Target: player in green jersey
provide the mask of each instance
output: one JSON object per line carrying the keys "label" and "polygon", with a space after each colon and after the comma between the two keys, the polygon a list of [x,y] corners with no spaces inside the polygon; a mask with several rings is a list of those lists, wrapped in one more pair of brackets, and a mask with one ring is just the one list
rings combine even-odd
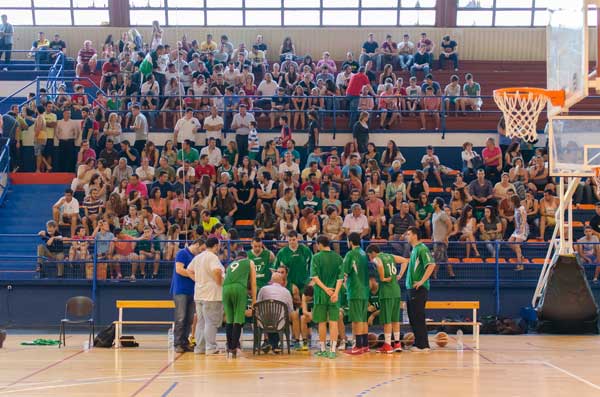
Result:
{"label": "player in green jersey", "polygon": [[369,303],[368,310],[369,314],[368,323],[369,326],[376,325],[380,325],[379,318],[380,310],[379,297],[378,293],[379,287],[376,276],[374,275],[370,275],[369,282]]}
{"label": "player in green jersey", "polygon": [[361,238],[359,233],[354,232],[349,234],[348,239],[348,243],[350,250],[346,254],[344,260],[344,271],[346,278],[347,292],[349,311],[348,316],[349,320],[352,324],[352,331],[355,341],[355,346],[347,352],[354,355],[369,352],[368,343],[368,324],[367,326],[368,314],[369,280],[368,260],[367,256],[360,246]]}
{"label": "player in green jersey", "polygon": [[275,255],[269,250],[265,248],[261,239],[257,237],[254,237],[251,243],[251,250],[247,251],[248,259],[253,261],[256,269],[256,273],[257,291],[258,291],[270,281],[272,272],[273,264],[275,261]]}
{"label": "player in green jersey", "polygon": [[313,317],[312,313],[314,304],[314,289],[313,285],[309,284],[304,289],[302,296],[301,315],[300,319],[301,323],[301,337],[303,340],[301,346],[301,350],[308,351],[311,338],[311,325]]}
{"label": "player in green jersey", "polygon": [[[336,358],[336,352],[338,333],[339,305],[339,295],[343,280],[343,261],[340,255],[331,250],[329,237],[320,234],[317,239],[317,244],[320,251],[312,258],[310,275],[315,284],[314,289],[314,298],[313,319],[318,325],[319,330],[320,350],[317,355],[321,357]],[[326,352],[327,322],[329,325],[331,346],[330,353]]]}
{"label": "player in green jersey", "polygon": [[286,266],[289,270],[288,279],[289,282],[298,288],[299,293],[303,292],[304,286],[308,283],[309,277],[309,272],[312,255],[311,250],[305,245],[299,243],[298,233],[295,231],[290,231],[287,236],[288,238],[288,245],[279,250],[276,256],[275,267],[278,267],[282,264]]}
{"label": "player in green jersey", "polygon": [[240,340],[245,317],[248,285],[250,287],[251,293],[252,307],[256,302],[256,271],[253,261],[246,258],[246,253],[242,251],[238,255],[237,259],[228,265],[223,283],[223,303],[226,320],[226,332],[228,357],[236,358],[238,350],[241,350]]}
{"label": "player in green jersey", "polygon": [[[369,258],[376,266],[379,277],[379,283],[380,321],[384,326],[384,343],[382,347],[376,351],[379,353],[390,353],[402,351],[400,340],[400,310],[401,296],[400,287],[398,281],[403,275],[407,268],[407,262],[405,258],[381,252],[379,246],[371,243],[367,248],[367,254]],[[400,272],[398,273],[396,264],[402,264]],[[392,346],[392,333],[393,331],[394,342]]]}
{"label": "player in green jersey", "polygon": [[429,350],[425,310],[430,284],[429,280],[436,267],[435,262],[429,250],[420,240],[419,230],[414,227],[410,227],[406,233],[406,237],[407,241],[412,247],[410,259],[405,259],[408,263],[408,268],[406,280],[407,298],[406,304],[410,323],[415,337],[415,341],[411,351],[421,352]]}

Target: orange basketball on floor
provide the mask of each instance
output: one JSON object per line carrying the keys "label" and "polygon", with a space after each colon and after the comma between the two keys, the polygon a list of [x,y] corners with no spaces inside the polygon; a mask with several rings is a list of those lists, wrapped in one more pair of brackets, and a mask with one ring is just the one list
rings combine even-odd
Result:
{"label": "orange basketball on floor", "polygon": [[435,335],[434,340],[438,347],[444,347],[448,344],[449,338],[446,332],[439,332]]}
{"label": "orange basketball on floor", "polygon": [[402,341],[405,347],[410,347],[414,344],[415,338],[414,333],[410,332],[404,335],[404,337]]}
{"label": "orange basketball on floor", "polygon": [[368,343],[370,348],[372,348],[376,347],[378,342],[378,338],[377,334],[373,333],[369,333],[368,336]]}

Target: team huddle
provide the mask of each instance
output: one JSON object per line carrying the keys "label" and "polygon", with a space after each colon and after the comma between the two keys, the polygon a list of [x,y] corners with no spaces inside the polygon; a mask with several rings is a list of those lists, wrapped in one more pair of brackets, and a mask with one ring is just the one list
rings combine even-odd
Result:
{"label": "team huddle", "polygon": [[[225,314],[228,356],[235,357],[241,348],[240,340],[243,324],[252,318],[254,304],[268,297],[271,286],[275,283],[289,298],[289,311],[294,347],[299,350],[309,350],[312,324],[317,324],[319,339],[319,347],[316,356],[334,358],[338,350],[354,356],[370,352],[369,326],[382,325],[384,338],[377,353],[392,353],[402,351],[400,328],[401,322],[401,288],[399,282],[404,275],[407,292],[406,308],[415,337],[411,351],[425,351],[429,349],[424,310],[429,288],[429,279],[435,268],[435,263],[427,247],[420,242],[418,228],[409,228],[406,241],[413,247],[409,258],[382,252],[378,244],[370,244],[365,251],[361,247],[361,238],[357,232],[348,235],[348,250],[343,259],[332,247],[332,243],[326,235],[320,235],[316,240],[317,253],[313,254],[307,246],[300,243],[297,234],[293,231],[288,234],[288,244],[275,255],[264,246],[260,238],[253,238],[249,252],[239,252],[226,269],[203,259],[216,257],[219,244],[208,240],[198,254],[184,271],[195,281],[196,295],[202,286],[202,272],[223,273],[220,283],[222,287],[222,306]],[[281,352],[278,335],[269,334],[261,347],[265,351]],[[205,316],[208,302],[199,302],[196,296],[196,312],[204,325],[211,315]],[[203,345],[209,355],[209,336],[196,330],[197,342]],[[347,321],[352,325],[353,345],[348,344],[345,328]],[[373,265],[374,271],[370,271],[370,261]],[[326,336],[329,326],[329,344]]]}

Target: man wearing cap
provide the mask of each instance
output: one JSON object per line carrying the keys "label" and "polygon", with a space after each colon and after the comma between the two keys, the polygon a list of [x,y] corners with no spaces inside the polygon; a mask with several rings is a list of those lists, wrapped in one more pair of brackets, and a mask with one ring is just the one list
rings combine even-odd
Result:
{"label": "man wearing cap", "polygon": [[354,203],[351,207],[351,212],[345,216],[344,221],[342,226],[345,234],[348,236],[349,234],[354,232],[359,233],[361,238],[367,237],[370,231],[370,229],[367,217],[362,213],[362,209],[360,204]]}
{"label": "man wearing cap", "polygon": [[451,39],[449,35],[445,35],[441,43],[442,50],[439,57],[439,68],[440,70],[444,69],[444,64],[447,59],[453,61],[454,71],[458,71],[458,62],[457,45],[456,41]]}
{"label": "man wearing cap", "polygon": [[250,113],[247,112],[246,104],[240,104],[239,109],[239,113],[235,114],[232,121],[231,128],[235,130],[236,134],[236,140],[239,156],[241,158],[248,155],[248,137],[250,130],[250,122],[255,121],[254,116]]}

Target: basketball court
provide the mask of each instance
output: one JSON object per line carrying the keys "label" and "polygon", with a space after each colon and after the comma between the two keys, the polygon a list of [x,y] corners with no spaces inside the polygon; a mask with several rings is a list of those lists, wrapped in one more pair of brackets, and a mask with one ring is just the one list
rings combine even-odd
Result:
{"label": "basketball court", "polygon": [[307,352],[295,352],[291,354],[254,356],[247,350],[241,358],[229,361],[223,356],[208,357],[189,353],[181,355],[166,353],[164,336],[139,336],[140,349],[95,349],[87,351],[81,348],[86,337],[78,334],[68,337],[68,348],[19,346],[18,341],[27,339],[28,335],[16,335],[11,337],[1,354],[4,365],[0,374],[0,395],[29,396],[101,396],[111,395],[134,396],[264,396],[310,395],[315,396],[383,396],[413,394],[420,395],[509,396],[600,396],[600,375],[596,363],[600,362],[600,340],[594,336],[482,336],[482,347],[479,352],[472,350],[467,342],[464,351],[457,351],[453,339],[447,347],[434,349],[429,353],[414,353],[406,352],[387,355],[372,353],[357,357],[340,354],[336,360],[315,357]]}

